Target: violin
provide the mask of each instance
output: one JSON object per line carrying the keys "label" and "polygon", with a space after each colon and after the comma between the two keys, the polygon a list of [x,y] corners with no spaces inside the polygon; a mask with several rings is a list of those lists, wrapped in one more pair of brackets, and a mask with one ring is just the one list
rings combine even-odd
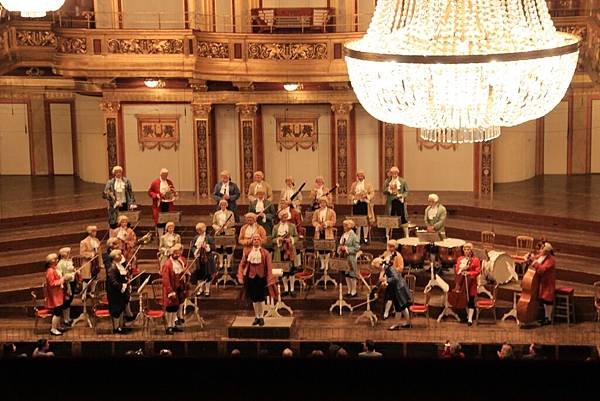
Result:
{"label": "violin", "polygon": [[448,292],[448,302],[451,306],[455,308],[462,309],[466,308],[469,300],[468,277],[466,273],[470,267],[471,261],[469,257],[466,265],[463,269],[462,273],[457,275],[455,279],[455,285],[452,290]]}
{"label": "violin", "polygon": [[[321,196],[322,197],[327,197],[336,190],[339,186],[339,185],[337,182],[331,189]],[[319,197],[315,197],[315,199],[313,202],[312,206],[312,210],[316,210],[319,209]]]}
{"label": "violin", "polygon": [[522,288],[521,295],[517,304],[517,318],[519,322],[526,325],[535,322],[538,316],[538,300],[540,276],[535,268],[531,264],[523,277],[521,284]]}

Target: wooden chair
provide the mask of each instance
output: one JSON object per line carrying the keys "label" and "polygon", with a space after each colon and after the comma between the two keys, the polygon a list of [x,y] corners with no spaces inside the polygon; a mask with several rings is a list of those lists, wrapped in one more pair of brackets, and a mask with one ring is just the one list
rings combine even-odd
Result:
{"label": "wooden chair", "polygon": [[413,295],[414,296],[416,289],[416,277],[414,274],[408,273],[404,275],[404,278],[410,290]]}
{"label": "wooden chair", "polygon": [[46,285],[44,282],[43,286],[44,302],[43,304],[39,304],[38,299],[35,293],[35,291],[31,291],[33,311],[34,313],[34,334],[37,330],[38,324],[40,319],[52,318],[53,314],[53,310],[45,307],[46,289]]}
{"label": "wooden chair", "polygon": [[494,249],[495,241],[495,233],[491,231],[482,231],[481,234],[481,241],[482,247],[485,251],[489,251]]}
{"label": "wooden chair", "polygon": [[[430,295],[429,291],[425,293],[425,298],[424,303],[420,304],[421,303],[414,303],[409,307],[409,311],[412,319],[413,316],[418,315],[424,315],[426,318],[426,323],[429,328],[429,309]],[[410,283],[409,286],[410,288]]]}
{"label": "wooden chair", "polygon": [[571,323],[575,323],[575,319],[574,288],[570,287],[559,287],[555,289],[555,297],[553,311],[552,322],[553,324],[556,318],[562,318],[566,319],[568,326]]}
{"label": "wooden chair", "polygon": [[153,322],[157,320],[162,320],[163,325],[165,330],[167,329],[166,324],[165,312],[161,302],[154,298],[150,299],[147,292],[142,292],[141,297],[142,312],[144,317],[144,321],[143,326],[145,330],[149,330],[149,322]]}
{"label": "wooden chair", "polygon": [[596,312],[596,321],[600,323],[600,281],[597,281],[593,283],[594,289],[594,304]]}
{"label": "wooden chair", "polygon": [[492,291],[492,299],[485,298],[481,298],[477,299],[475,303],[476,309],[476,314],[475,323],[478,324],[479,317],[482,310],[488,310],[492,312],[494,319],[495,324],[497,320],[496,313],[496,303],[498,287],[498,284],[494,284]]}
{"label": "wooden chair", "polygon": [[96,334],[98,333],[99,320],[107,319],[111,322],[111,326],[113,330],[115,329],[113,321],[108,308],[108,303],[104,303],[98,298],[94,300],[92,308],[93,324]]}
{"label": "wooden chair", "polygon": [[511,255],[514,261],[516,266],[520,266],[519,270],[521,271],[521,275],[525,273],[522,271],[522,267],[525,261],[525,256],[533,250],[534,242],[534,238],[530,236],[522,235],[516,236],[516,248],[515,253]]}

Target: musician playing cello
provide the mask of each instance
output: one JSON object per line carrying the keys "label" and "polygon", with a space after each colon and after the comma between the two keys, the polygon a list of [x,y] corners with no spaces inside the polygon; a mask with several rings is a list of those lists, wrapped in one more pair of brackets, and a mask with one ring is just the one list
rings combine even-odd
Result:
{"label": "musician playing cello", "polygon": [[[474,312],[475,310],[475,299],[477,295],[477,279],[481,271],[480,259],[473,255],[473,245],[470,243],[466,243],[463,247],[463,251],[464,255],[458,258],[455,265],[455,283],[466,280],[466,284],[468,288],[467,317],[467,324],[471,327]],[[463,291],[466,291],[463,286]]]}
{"label": "musician playing cello", "polygon": [[185,278],[187,274],[186,269],[187,266],[185,258],[181,255],[183,248],[181,244],[176,244],[170,251],[170,256],[165,263],[161,272],[163,288],[163,299],[167,325],[166,334],[171,335],[175,332],[179,332],[184,331],[178,326],[184,323],[183,314],[183,308],[186,295],[186,289],[187,283]]}
{"label": "musician playing cello", "polygon": [[285,211],[280,211],[279,216],[280,222],[274,226],[272,233],[273,243],[274,248],[273,253],[273,261],[278,262],[285,261],[289,261],[291,265],[290,271],[283,273],[283,280],[284,291],[282,295],[287,296],[287,295],[294,296],[294,285],[296,269],[300,266],[300,254],[296,252],[295,244],[298,240],[298,236],[296,226],[289,221],[289,214]]}
{"label": "musician playing cello", "polygon": [[214,239],[206,233],[206,225],[200,221],[195,227],[197,234],[192,241],[192,245],[191,252],[194,258],[197,258],[194,271],[191,277],[191,281],[194,285],[198,284],[198,296],[203,294],[206,298],[210,296],[210,287],[216,268],[211,252],[211,249],[214,245]]}
{"label": "musician playing cello", "polygon": [[555,268],[555,259],[552,245],[548,242],[545,242],[538,257],[533,261],[530,267],[536,270],[536,273],[540,275],[539,284],[539,290],[538,297],[544,308],[544,318],[540,322],[541,325],[547,325],[551,324],[555,292],[556,275]]}
{"label": "musician playing cello", "polygon": [[117,225],[117,218],[120,211],[124,211],[133,210],[137,208],[135,197],[130,180],[126,177],[123,176],[123,168],[120,166],[114,166],[112,170],[113,176],[106,184],[102,197],[108,201],[108,212],[110,228],[115,228]]}
{"label": "musician playing cello", "polygon": [[160,212],[170,212],[174,210],[174,200],[176,199],[177,195],[173,182],[168,178],[169,170],[163,167],[160,172],[160,176],[151,182],[148,191],[148,195],[152,200],[152,214],[155,225],[160,228],[164,227],[164,223],[158,224],[158,218]]}

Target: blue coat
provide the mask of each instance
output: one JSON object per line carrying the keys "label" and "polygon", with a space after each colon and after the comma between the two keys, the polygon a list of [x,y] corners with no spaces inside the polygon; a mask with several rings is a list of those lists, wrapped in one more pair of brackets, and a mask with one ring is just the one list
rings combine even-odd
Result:
{"label": "blue coat", "polygon": [[[103,198],[108,200],[108,206],[109,224],[113,225],[117,223],[118,209],[114,208],[114,204],[116,195],[114,190],[115,178],[111,178],[106,184],[103,194]],[[126,204],[128,207],[136,203],[135,198],[130,180],[126,177],[121,177],[125,184],[125,190]]]}
{"label": "blue coat", "polygon": [[394,268],[393,263],[395,256],[395,252],[390,259],[392,262],[388,264],[384,262],[384,269],[386,278],[387,286],[385,294],[385,299],[393,302],[397,312],[400,312],[412,303],[412,294],[406,282],[400,273]]}
{"label": "blue coat", "polygon": [[[236,213],[237,205],[236,203],[241,194],[240,190],[236,184],[229,180],[229,194],[230,198],[228,201],[228,209],[234,213],[236,221],[239,221],[239,218]],[[213,192],[213,197],[217,204],[224,198],[220,191],[223,183],[219,182],[215,186]]]}

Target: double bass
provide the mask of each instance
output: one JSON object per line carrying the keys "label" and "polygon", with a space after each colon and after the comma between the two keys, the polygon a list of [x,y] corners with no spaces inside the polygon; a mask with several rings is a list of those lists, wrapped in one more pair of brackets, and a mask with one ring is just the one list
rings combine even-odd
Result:
{"label": "double bass", "polygon": [[522,288],[521,295],[517,304],[517,319],[519,323],[526,325],[530,324],[536,321],[538,317],[539,309],[538,297],[539,293],[540,274],[538,274],[537,270],[530,264],[528,269],[524,276],[521,283]]}

